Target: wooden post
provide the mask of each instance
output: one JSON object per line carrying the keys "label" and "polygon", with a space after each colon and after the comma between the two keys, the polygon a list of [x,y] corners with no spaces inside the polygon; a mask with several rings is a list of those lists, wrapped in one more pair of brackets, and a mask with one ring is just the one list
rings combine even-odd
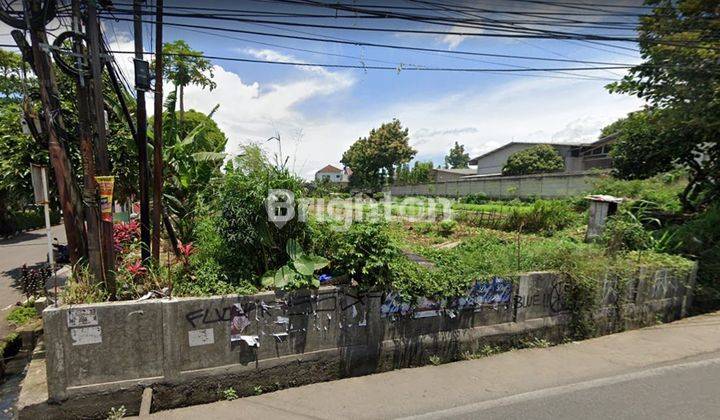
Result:
{"label": "wooden post", "polygon": [[153,260],[159,264],[160,250],[160,241],[162,209],[163,165],[162,152],[163,140],[162,133],[163,97],[163,58],[162,53],[163,39],[163,0],[156,0],[156,18],[155,27],[156,31],[155,60],[155,73],[154,120],[154,152],[153,175],[153,221],[152,254]]}
{"label": "wooden post", "polygon": [[[90,271],[97,281],[106,282],[101,246],[100,216],[97,201],[97,184],[95,180],[95,156],[93,148],[92,130],[90,104],[90,93],[88,85],[84,78],[82,58],[84,54],[84,47],[79,38],[75,38],[73,49],[77,56],[78,74],[76,82],[77,96],[79,141],[83,167],[83,200],[85,204],[85,217],[87,225],[87,244],[88,260]],[[72,13],[73,31],[81,33],[82,23],[80,8],[80,0],[72,0]]]}
{"label": "wooden post", "polygon": [[[139,162],[140,213],[141,229],[141,257],[144,264],[148,264],[150,257],[150,225],[149,184],[149,173],[147,151],[147,118],[145,96],[145,91],[137,89],[136,117],[137,119],[137,142]],[[135,60],[143,60],[142,19],[142,7],[141,0],[134,0],[133,4],[134,16],[134,38]]]}
{"label": "wooden post", "polygon": [[[97,10],[94,1],[90,0],[87,3],[87,27],[90,57],[90,64],[92,77],[91,82],[95,122],[95,142],[96,164],[98,175],[105,176],[110,176],[110,168],[107,145],[107,138],[105,124],[103,89],[103,78],[100,51],[100,38],[99,21],[97,17]],[[112,301],[116,296],[116,285],[113,273],[114,269],[113,222],[101,222],[101,246],[104,265],[106,287]]]}
{"label": "wooden post", "polygon": [[[72,167],[65,148],[59,141],[58,134],[55,127],[54,115],[60,110],[60,102],[54,75],[47,52],[42,50],[41,45],[48,46],[44,25],[40,28],[32,28],[30,32],[33,56],[40,89],[40,97],[44,113],[44,123],[47,136],[50,161],[56,181],[66,234],[71,262],[75,264],[80,258],[86,256],[86,241],[84,227],[83,207],[80,190],[73,177]],[[37,0],[30,0],[30,9],[39,14],[40,5]],[[61,118],[58,118],[58,124],[62,123]]]}

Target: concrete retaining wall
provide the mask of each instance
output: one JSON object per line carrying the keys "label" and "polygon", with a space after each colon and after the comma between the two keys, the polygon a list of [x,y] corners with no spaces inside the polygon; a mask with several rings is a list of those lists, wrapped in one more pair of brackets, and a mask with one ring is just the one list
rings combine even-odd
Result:
{"label": "concrete retaining wall", "polygon": [[[73,406],[72,401],[85,401],[83,416],[103,416],[109,407],[97,408],[102,395],[117,401],[123,395],[140,395],[143,387],[151,384],[154,390],[153,410],[218,400],[226,388],[233,386],[240,395],[251,395],[258,386],[268,390],[428,363],[430,355],[447,361],[491,343],[510,345],[523,337],[534,336],[560,339],[565,334],[569,318],[565,300],[565,281],[556,273],[539,272],[475,283],[464,297],[441,301],[422,299],[411,306],[392,293],[359,293],[351,288],[324,287],[319,290],[237,296],[108,303],[47,308],[43,313],[47,364],[48,401],[65,402],[52,410]],[[681,275],[670,270],[640,271],[619,300],[617,282],[611,275],[606,277],[600,298],[604,308],[597,315],[605,331],[636,327],[656,322],[658,315],[669,321],[683,316],[690,303],[694,273]],[[625,315],[621,325],[612,325],[614,312],[621,305]],[[97,412],[87,412],[87,401],[95,401]],[[26,410],[26,417],[33,413],[32,406]],[[130,404],[128,412],[138,409]]]}
{"label": "concrete retaining wall", "polygon": [[593,184],[601,177],[595,172],[585,172],[583,173],[532,175],[524,176],[503,176],[468,178],[452,181],[413,185],[398,185],[390,187],[392,195],[401,196],[439,196],[456,197],[474,194],[482,193],[491,198],[528,198],[532,197],[551,198],[565,197],[585,193],[593,189]]}

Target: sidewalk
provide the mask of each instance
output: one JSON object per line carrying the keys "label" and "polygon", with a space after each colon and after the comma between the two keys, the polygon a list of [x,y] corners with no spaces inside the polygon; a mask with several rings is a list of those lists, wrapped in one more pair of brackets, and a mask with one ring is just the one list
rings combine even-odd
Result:
{"label": "sidewalk", "polygon": [[720,366],[720,311],[676,322],[543,349],[518,350],[480,359],[396,371],[305,386],[232,401],[225,401],[155,413],[151,417],[172,419],[261,418],[305,419],[310,418],[332,419],[341,418],[399,418],[432,413],[428,418],[440,418],[458,414],[455,407],[501,404],[521,394],[549,392],[572,388],[586,389],[594,383],[610,386],[616,381],[660,375],[674,375],[673,369],[691,365],[695,368]]}

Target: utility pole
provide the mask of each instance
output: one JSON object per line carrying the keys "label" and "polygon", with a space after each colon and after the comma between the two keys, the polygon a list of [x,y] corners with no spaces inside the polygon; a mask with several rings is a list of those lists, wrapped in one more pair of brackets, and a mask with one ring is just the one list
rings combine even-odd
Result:
{"label": "utility pole", "polygon": [[[83,200],[85,204],[85,217],[87,225],[87,240],[88,260],[90,271],[96,280],[106,282],[104,266],[102,255],[100,217],[97,202],[97,189],[95,163],[95,157],[93,146],[90,104],[91,100],[90,93],[86,77],[86,66],[84,62],[85,52],[83,44],[79,36],[75,35],[73,49],[76,56],[77,70],[76,88],[77,92],[78,120],[79,141],[83,166]],[[80,34],[82,26],[82,18],[80,8],[80,0],[72,0],[72,28],[75,33]]]}
{"label": "utility pole", "polygon": [[[55,127],[55,115],[60,113],[60,103],[54,75],[47,52],[43,48],[49,48],[44,23],[35,27],[29,27],[30,31],[33,58],[40,89],[40,97],[44,113],[44,123],[47,135],[50,160],[54,173],[59,195],[59,199],[63,213],[63,220],[65,228],[71,262],[75,263],[82,257],[86,255],[86,241],[84,229],[83,205],[80,190],[73,177],[71,164],[64,146],[60,143],[57,131]],[[36,14],[40,12],[41,6],[39,0],[29,0],[29,10]],[[63,123],[59,117],[59,124]]]}
{"label": "utility pole", "polygon": [[[145,89],[137,86],[138,84],[136,79],[136,88],[137,94],[136,107],[137,129],[137,142],[139,162],[140,211],[141,233],[141,255],[143,264],[148,264],[150,256],[150,217],[149,194],[149,175],[147,151],[147,119],[145,97]],[[135,57],[136,67],[138,62],[143,60],[142,21],[142,7],[141,0],[133,0],[134,16],[134,39]]]}
{"label": "utility pole", "polygon": [[156,32],[155,59],[155,85],[154,108],[154,149],[153,182],[154,186],[153,191],[154,195],[153,200],[153,225],[152,252],[153,260],[159,264],[160,250],[160,235],[162,227],[161,221],[162,213],[163,162],[162,156],[163,136],[162,128],[163,104],[163,59],[162,52],[163,42],[162,38],[163,32],[163,0],[156,0],[156,17],[155,28]]}
{"label": "utility pole", "polygon": [[[90,57],[90,63],[92,79],[91,83],[94,102],[95,132],[95,146],[97,171],[100,176],[110,176],[110,171],[105,123],[103,88],[103,74],[100,53],[100,38],[99,21],[97,17],[97,9],[93,0],[88,0],[87,5],[87,27]],[[114,266],[113,229],[113,222],[101,222],[101,245],[105,275],[105,283],[112,301],[116,296],[116,282],[113,274]]]}

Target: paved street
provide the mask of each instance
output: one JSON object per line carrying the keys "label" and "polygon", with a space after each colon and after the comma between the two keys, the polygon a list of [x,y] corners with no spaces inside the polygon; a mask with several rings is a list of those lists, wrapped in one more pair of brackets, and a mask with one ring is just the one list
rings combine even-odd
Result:
{"label": "paved street", "polygon": [[155,413],[153,417],[166,419],[277,418],[297,419],[320,418],[386,419],[391,418],[424,419],[500,419],[517,418],[540,419],[675,419],[679,418],[718,419],[720,415],[720,312],[667,324],[544,349],[526,349],[475,360],[403,370],[300,387],[258,396]]}
{"label": "paved street", "polygon": [[[20,275],[20,268],[25,264],[32,266],[46,262],[47,244],[46,233],[45,229],[26,232],[10,239],[0,241],[0,337],[5,335],[9,331],[5,319],[9,311],[15,303],[22,299],[21,287],[19,283]],[[66,243],[63,225],[53,226],[53,235],[58,238],[61,243]]]}

